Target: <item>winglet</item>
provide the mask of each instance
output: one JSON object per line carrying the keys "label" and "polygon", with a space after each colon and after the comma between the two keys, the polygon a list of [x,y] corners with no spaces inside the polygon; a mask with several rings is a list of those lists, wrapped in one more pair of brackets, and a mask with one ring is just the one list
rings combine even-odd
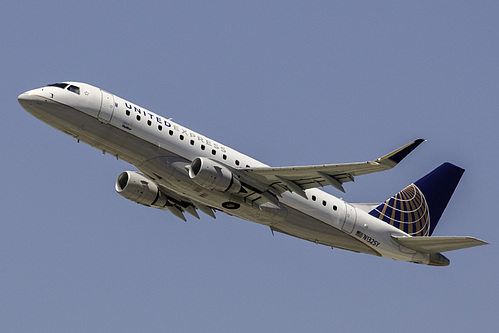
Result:
{"label": "winglet", "polygon": [[397,164],[423,142],[427,140],[419,138],[408,144],[384,156],[377,159],[376,162],[387,165],[391,167],[393,167]]}

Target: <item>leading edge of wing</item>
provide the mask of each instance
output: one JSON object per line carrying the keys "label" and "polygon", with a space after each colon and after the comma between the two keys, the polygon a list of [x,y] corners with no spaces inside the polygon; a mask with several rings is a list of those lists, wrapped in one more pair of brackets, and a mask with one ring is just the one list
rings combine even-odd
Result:
{"label": "leading edge of wing", "polygon": [[355,176],[357,176],[387,170],[393,168],[426,139],[417,139],[377,159],[372,161],[352,163],[334,164],[303,166],[281,167],[245,168],[237,170],[245,173],[256,181],[275,187],[280,187],[281,192],[289,191],[297,193],[303,196],[302,190],[330,185],[345,193],[342,183],[353,181]]}

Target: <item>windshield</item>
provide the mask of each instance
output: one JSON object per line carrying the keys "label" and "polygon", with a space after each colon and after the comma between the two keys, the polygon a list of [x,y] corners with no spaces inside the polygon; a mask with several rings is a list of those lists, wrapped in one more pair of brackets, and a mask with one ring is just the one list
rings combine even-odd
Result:
{"label": "windshield", "polygon": [[70,85],[66,83],[52,83],[54,84],[49,84],[46,86],[53,87],[57,87],[62,89],[66,89],[70,91],[79,95],[80,93],[80,89],[79,87],[74,85]]}
{"label": "windshield", "polygon": [[74,93],[79,94],[80,94],[80,88],[76,86],[72,85],[71,84],[68,88],[68,90]]}
{"label": "windshield", "polygon": [[69,85],[65,83],[55,83],[53,84],[49,84],[46,86],[58,87],[64,89]]}

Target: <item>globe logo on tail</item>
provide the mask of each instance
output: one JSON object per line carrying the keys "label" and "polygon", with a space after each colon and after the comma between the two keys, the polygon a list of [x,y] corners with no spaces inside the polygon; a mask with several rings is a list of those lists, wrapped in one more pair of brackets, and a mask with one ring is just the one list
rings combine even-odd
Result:
{"label": "globe logo on tail", "polygon": [[404,189],[381,204],[370,212],[369,214],[407,233],[412,236],[429,236],[430,232],[430,217],[428,205],[422,192],[416,185],[412,184]]}

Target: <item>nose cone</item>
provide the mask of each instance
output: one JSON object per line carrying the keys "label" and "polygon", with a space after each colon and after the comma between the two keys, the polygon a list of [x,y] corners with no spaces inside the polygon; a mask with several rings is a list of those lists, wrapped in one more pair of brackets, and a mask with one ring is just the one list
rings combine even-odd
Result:
{"label": "nose cone", "polygon": [[40,114],[44,112],[47,102],[47,98],[45,98],[41,89],[34,89],[36,90],[31,90],[23,93],[18,96],[18,101],[24,110],[38,118]]}
{"label": "nose cone", "polygon": [[28,91],[23,93],[18,96],[18,101],[21,106],[25,109],[27,110],[28,107],[32,105],[39,100],[40,100],[40,97],[36,95],[33,94],[32,91]]}
{"label": "nose cone", "polygon": [[18,97],[18,101],[20,105],[24,108],[26,104],[28,104],[30,99],[30,95],[26,92],[21,94]]}

